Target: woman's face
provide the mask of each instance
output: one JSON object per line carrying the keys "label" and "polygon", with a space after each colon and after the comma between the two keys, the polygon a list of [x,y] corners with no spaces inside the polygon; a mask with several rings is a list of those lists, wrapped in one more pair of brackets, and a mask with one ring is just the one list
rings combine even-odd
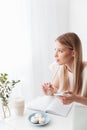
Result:
{"label": "woman's face", "polygon": [[74,59],[74,57],[73,50],[71,50],[63,45],[58,41],[56,41],[55,44],[55,54],[54,55],[57,63],[60,65],[68,64],[68,65],[72,63]]}

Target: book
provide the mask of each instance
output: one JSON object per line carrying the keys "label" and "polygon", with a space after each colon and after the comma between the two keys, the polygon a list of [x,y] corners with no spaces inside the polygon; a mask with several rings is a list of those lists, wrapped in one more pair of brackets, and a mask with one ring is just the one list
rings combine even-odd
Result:
{"label": "book", "polygon": [[34,99],[28,103],[28,109],[39,111],[41,111],[52,114],[66,117],[67,115],[68,117],[68,114],[70,111],[72,107],[72,104],[67,105],[61,104],[63,103],[59,100],[61,99],[59,99],[55,96],[48,96],[44,95],[46,96],[36,97],[38,98]]}

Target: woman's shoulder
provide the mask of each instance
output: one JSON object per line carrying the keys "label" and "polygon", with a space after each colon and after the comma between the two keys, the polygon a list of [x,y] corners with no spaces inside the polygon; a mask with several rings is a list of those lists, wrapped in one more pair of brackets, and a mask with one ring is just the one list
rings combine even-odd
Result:
{"label": "woman's shoulder", "polygon": [[83,65],[83,71],[86,70],[87,70],[87,61],[85,61],[81,64]]}
{"label": "woman's shoulder", "polygon": [[81,64],[83,64],[83,68],[87,67],[87,61],[85,61]]}

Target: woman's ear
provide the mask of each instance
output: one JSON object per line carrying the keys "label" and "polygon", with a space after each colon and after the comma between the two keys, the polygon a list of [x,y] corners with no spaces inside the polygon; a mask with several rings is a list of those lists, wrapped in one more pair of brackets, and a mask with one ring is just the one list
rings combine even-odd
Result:
{"label": "woman's ear", "polygon": [[72,50],[72,56],[75,57],[75,50]]}

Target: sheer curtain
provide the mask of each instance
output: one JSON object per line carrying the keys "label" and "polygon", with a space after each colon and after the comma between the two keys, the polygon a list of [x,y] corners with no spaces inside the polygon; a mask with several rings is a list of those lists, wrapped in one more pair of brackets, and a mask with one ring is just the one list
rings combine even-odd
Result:
{"label": "sheer curtain", "polygon": [[68,0],[63,1],[65,0],[31,0],[31,24],[32,30],[31,28],[32,48],[32,55],[33,79],[33,84],[35,91],[35,96],[41,95],[43,94],[42,90],[41,85],[43,82],[51,81],[52,77],[51,73],[49,70],[49,66],[54,60],[54,43],[55,39],[58,35],[67,31],[68,29],[68,16],[69,8],[68,3],[69,5]]}
{"label": "sheer curtain", "polygon": [[[31,39],[30,32],[31,28],[30,23],[30,2],[29,0],[27,1],[28,7],[25,0],[3,0],[1,1],[0,2],[0,73],[8,73],[9,77],[9,79],[13,79],[16,80],[20,79],[21,81],[14,89],[11,96],[14,98],[15,96],[19,96],[21,95],[25,97],[25,100],[29,98],[30,100],[33,96],[33,92],[32,77],[32,58]],[[31,89],[28,89],[29,87]],[[25,7],[27,6],[27,8]],[[27,91],[28,90],[28,93]]]}
{"label": "sheer curtain", "polygon": [[43,94],[41,86],[43,82],[50,81],[51,79],[51,74],[49,70],[49,64],[54,61],[53,52],[54,54],[54,44],[53,44],[55,39],[58,35],[67,31],[68,31],[68,24],[69,0],[18,0],[4,0],[0,1],[0,48],[1,46],[0,53],[0,72],[4,72],[8,73],[10,79],[20,79],[21,81],[15,88],[13,91],[11,96],[13,97],[21,95],[24,96],[26,101],[28,101],[38,96]]}

